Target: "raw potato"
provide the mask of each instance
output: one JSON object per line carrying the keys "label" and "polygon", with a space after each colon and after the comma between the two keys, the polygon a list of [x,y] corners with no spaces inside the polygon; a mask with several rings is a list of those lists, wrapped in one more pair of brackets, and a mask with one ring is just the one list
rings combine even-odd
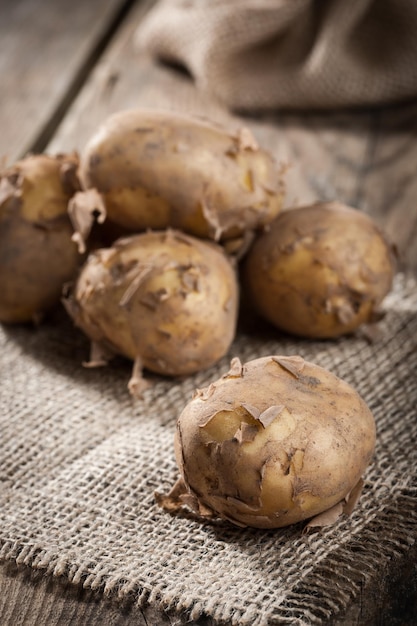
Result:
{"label": "raw potato", "polygon": [[74,277],[80,262],[76,246],[72,240],[73,230],[67,212],[67,204],[77,185],[75,174],[78,163],[76,155],[57,156],[33,155],[0,172],[0,321],[4,323],[15,323],[39,320],[42,314],[60,301],[63,284]]}
{"label": "raw potato", "polygon": [[182,477],[168,496],[157,495],[157,499],[164,508],[174,511],[186,503],[204,516],[219,516],[238,525],[265,528],[283,527],[328,512],[317,523],[326,523],[347,508],[346,503],[361,484],[361,477],[373,454],[375,443],[375,423],[369,408],[353,388],[330,372],[297,356],[269,356],[250,361],[243,365],[235,358],[229,372],[205,389],[197,391],[193,399],[185,408],[178,419],[175,444],[176,458]]}
{"label": "raw potato", "polygon": [[66,302],[67,308],[75,321],[93,341],[92,362],[102,361],[103,350],[121,354],[135,361],[134,373],[130,385],[131,392],[139,396],[145,384],[141,376],[142,366],[155,373],[172,376],[187,375],[210,366],[226,353],[235,335],[238,301],[238,287],[234,269],[220,247],[213,243],[201,241],[179,232],[178,231],[150,232],[118,240],[111,248],[97,250],[91,254],[82,270],[72,293]]}
{"label": "raw potato", "polygon": [[334,202],[313,205],[286,211],[280,214],[266,232],[259,236],[247,255],[242,274],[246,293],[257,311],[278,328],[296,335],[313,338],[331,338],[352,332],[362,324],[375,321],[380,304],[391,288],[395,269],[395,257],[393,249],[370,217],[352,208]]}
{"label": "raw potato", "polygon": [[[259,147],[248,129],[232,134],[224,129],[197,118],[172,113],[141,110],[131,110],[118,113],[109,118],[91,139],[82,154],[80,176],[86,189],[95,188],[103,198],[108,221],[135,232],[149,229],[176,228],[196,236],[218,240],[239,237],[247,231],[268,223],[279,213],[282,204],[283,186],[278,167],[271,155]],[[77,199],[77,209],[81,214],[85,211],[81,194]]]}

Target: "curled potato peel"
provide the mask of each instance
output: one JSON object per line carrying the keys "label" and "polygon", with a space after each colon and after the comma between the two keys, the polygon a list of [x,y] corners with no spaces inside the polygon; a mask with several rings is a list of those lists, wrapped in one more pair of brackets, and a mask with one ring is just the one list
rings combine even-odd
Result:
{"label": "curled potato peel", "polygon": [[42,154],[29,156],[0,172],[0,321],[6,323],[36,321],[49,309],[59,303],[63,285],[74,277],[82,260],[72,239],[73,229],[67,213],[68,201],[79,186],[76,174],[79,159],[75,154],[52,156]]}
{"label": "curled potato peel", "polygon": [[271,355],[242,364],[235,358],[229,372],[205,389],[197,391],[178,419],[175,442],[176,457],[181,477],[171,493],[166,496],[157,495],[158,502],[168,510],[174,511],[186,504],[206,517],[222,517],[236,525],[263,528],[277,528],[312,518],[330,511],[347,509],[346,503],[360,486],[362,476],[373,455],[375,443],[375,424],[371,411],[353,388],[330,372],[297,356],[281,356]]}
{"label": "curled potato peel", "polygon": [[382,232],[369,216],[353,208],[334,202],[311,205],[282,212],[264,233],[257,238],[246,256],[242,273],[244,290],[257,312],[278,328],[296,335],[313,338],[332,338],[353,332],[363,324],[370,323],[378,319],[381,303],[391,288],[395,269],[395,251]]}
{"label": "curled potato peel", "polygon": [[[199,118],[161,111],[129,110],[110,116],[90,140],[82,153],[80,174],[85,190],[94,188],[101,195],[109,223],[135,233],[149,228],[156,229],[175,228],[199,237],[223,240],[240,237],[247,231],[255,229],[270,222],[280,211],[283,198],[283,182],[279,168],[270,154],[259,147],[249,130],[245,128],[233,133]],[[74,208],[77,213],[89,212],[80,194]]]}
{"label": "curled potato peel", "polygon": [[202,241],[180,232],[169,230],[141,234],[120,239],[110,248],[96,250],[87,260],[72,291],[65,300],[68,311],[76,323],[92,340],[94,348],[91,364],[102,364],[111,353],[122,354],[135,362],[130,388],[135,395],[140,395],[144,387],[142,368],[166,376],[183,376],[209,367],[227,352],[235,333],[238,305],[238,287],[234,269],[221,248],[214,243]]}

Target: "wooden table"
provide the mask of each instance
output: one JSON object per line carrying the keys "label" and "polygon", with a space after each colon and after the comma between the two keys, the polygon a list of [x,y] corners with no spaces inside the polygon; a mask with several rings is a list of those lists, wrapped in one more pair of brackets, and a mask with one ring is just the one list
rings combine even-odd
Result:
{"label": "wooden table", "polygon": [[[261,144],[281,160],[289,164],[287,205],[306,203],[319,199],[337,199],[366,211],[380,223],[400,251],[400,269],[417,275],[417,101],[371,110],[352,112],[275,113],[242,119],[225,110],[218,102],[199,92],[186,72],[156,64],[134,45],[134,31],[153,2],[149,0],[97,0],[65,2],[61,0],[0,0],[0,159],[9,164],[29,152],[80,150],[101,121],[114,111],[138,106],[155,107],[201,114],[233,127],[249,126]],[[119,606],[88,590],[44,577],[41,573],[19,568],[10,562],[0,566],[0,622],[3,626],[71,624],[131,624],[142,625],[179,624],[178,617],[160,613],[152,606],[143,611],[130,606]],[[388,564],[385,571],[375,573],[375,580],[352,605],[346,615],[335,620],[333,624],[411,624],[417,613],[417,550],[410,547],[410,553],[404,561]],[[199,620],[199,625],[208,624],[208,620]]]}

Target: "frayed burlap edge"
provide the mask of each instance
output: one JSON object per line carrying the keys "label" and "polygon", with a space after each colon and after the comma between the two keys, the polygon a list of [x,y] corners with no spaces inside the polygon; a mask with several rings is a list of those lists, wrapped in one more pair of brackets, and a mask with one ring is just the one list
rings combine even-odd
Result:
{"label": "frayed burlap edge", "polygon": [[[417,524],[416,490],[412,475],[401,484],[384,486],[380,476],[375,476],[372,467],[367,477],[368,485],[376,486],[382,495],[380,508],[369,511],[370,515],[364,524],[364,516],[367,508],[366,499],[356,518],[342,523],[341,531],[345,539],[337,549],[317,559],[316,565],[310,571],[306,571],[276,611],[263,612],[248,599],[245,609],[234,607],[232,598],[228,607],[210,610],[196,598],[192,600],[161,594],[134,581],[125,580],[121,577],[112,576],[111,572],[91,574],[81,560],[73,559],[70,563],[55,551],[37,543],[9,542],[0,538],[0,559],[14,561],[57,577],[63,577],[75,584],[102,592],[107,596],[120,600],[130,599],[139,607],[151,602],[165,610],[173,610],[186,615],[193,620],[204,615],[211,616],[218,624],[229,623],[233,625],[248,624],[263,626],[270,624],[319,624],[344,611],[365,585],[371,583],[382,564],[405,555],[412,544]],[[415,281],[398,277],[395,291],[387,300],[387,308],[398,306],[398,310],[411,311],[410,319],[415,321],[417,309],[417,295]],[[310,550],[332,539],[334,529],[323,529],[319,534],[312,535],[307,541],[306,548]],[[336,598],[328,579],[335,571],[340,575]]]}

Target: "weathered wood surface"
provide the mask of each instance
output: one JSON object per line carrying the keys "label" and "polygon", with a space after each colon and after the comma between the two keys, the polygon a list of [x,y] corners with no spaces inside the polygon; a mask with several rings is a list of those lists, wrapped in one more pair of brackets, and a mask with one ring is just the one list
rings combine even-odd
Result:
{"label": "weathered wood surface", "polygon": [[[6,154],[10,162],[36,147],[52,152],[81,149],[101,121],[114,111],[138,106],[169,109],[201,114],[235,128],[244,124],[251,128],[262,145],[271,150],[278,160],[291,164],[287,181],[287,205],[307,203],[319,199],[338,199],[365,210],[382,225],[401,252],[402,267],[417,273],[417,101],[380,110],[360,112],[309,113],[305,115],[275,114],[258,118],[241,118],[226,111],[208,95],[198,92],[187,74],[154,63],[135,47],[133,39],[135,29],[152,1],[127,3],[116,0],[65,3],[61,0],[0,0],[0,77],[2,81],[2,97],[0,101],[0,155]],[[0,568],[0,623],[5,626],[49,626],[64,624],[160,626],[187,622],[149,607],[143,612],[132,606],[117,606],[91,591],[4,563]],[[402,562],[387,565],[387,572],[375,572],[375,581],[335,624],[403,626],[412,623],[417,611],[416,551]],[[124,21],[118,20],[126,4],[135,4]],[[110,39],[115,20],[120,26]],[[208,626],[209,621],[202,619],[199,624]],[[55,129],[61,115],[63,122]]]}
{"label": "weathered wood surface", "polygon": [[123,13],[126,2],[119,0],[94,0],[71,2],[64,0],[0,0],[0,82],[1,86],[0,107],[0,159],[7,159],[7,163],[11,163],[28,152],[40,146],[45,137],[52,132],[56,122],[64,112],[82,81],[104,46]]}
{"label": "weathered wood surface", "polygon": [[[180,616],[165,612],[152,606],[147,606],[142,609],[129,602],[121,604],[104,597],[99,593],[72,584],[62,579],[54,579],[45,575],[41,572],[7,563],[0,566],[0,623],[4,626],[195,626],[216,626],[209,618],[202,617],[197,621],[189,621],[186,616]],[[407,557],[394,564],[387,563],[385,570],[375,573],[375,579],[370,587],[363,589],[359,598],[355,600],[345,614],[329,621],[328,626],[414,626],[417,613],[417,549],[413,548]]]}

